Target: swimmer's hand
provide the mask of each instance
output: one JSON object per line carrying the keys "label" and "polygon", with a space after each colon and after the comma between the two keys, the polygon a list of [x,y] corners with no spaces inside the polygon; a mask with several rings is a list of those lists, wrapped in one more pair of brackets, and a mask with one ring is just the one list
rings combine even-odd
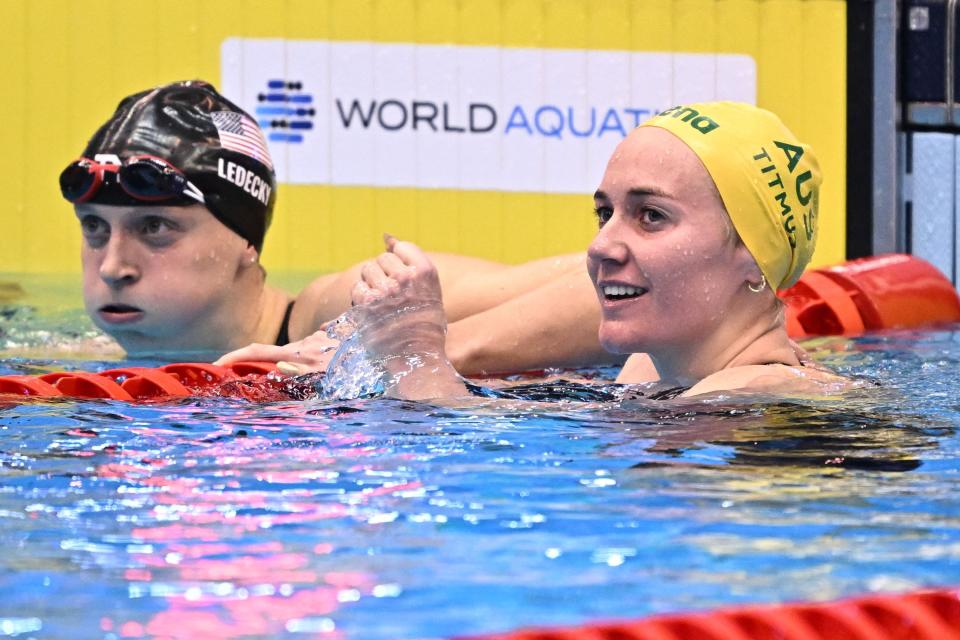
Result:
{"label": "swimmer's hand", "polygon": [[436,268],[427,256],[417,245],[385,235],[386,251],[376,259],[366,263],[361,270],[361,278],[354,286],[351,292],[360,340],[371,359],[379,362],[387,371],[387,395],[414,400],[467,395],[465,386],[448,359],[445,351],[446,321],[439,278]]}
{"label": "swimmer's hand", "polygon": [[801,365],[803,367],[825,373],[833,373],[831,370],[813,359],[808,352],[795,341],[791,339],[789,342],[794,353]]}
{"label": "swimmer's hand", "polygon": [[298,375],[317,372],[324,372],[340,344],[337,340],[327,337],[326,330],[322,329],[300,340],[281,346],[255,343],[228,353],[213,363],[221,366],[241,361],[276,362],[279,372],[288,375]]}

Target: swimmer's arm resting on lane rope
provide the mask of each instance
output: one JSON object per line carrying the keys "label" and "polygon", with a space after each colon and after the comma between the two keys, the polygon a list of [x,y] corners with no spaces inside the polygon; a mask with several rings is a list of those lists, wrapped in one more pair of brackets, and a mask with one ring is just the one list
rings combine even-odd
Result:
{"label": "swimmer's arm resting on lane rope", "polygon": [[464,375],[508,373],[559,367],[570,368],[604,364],[620,364],[625,358],[604,351],[598,340],[600,313],[595,291],[585,268],[578,271],[566,273],[551,281],[494,307],[450,324],[448,328],[446,349],[452,363]]}
{"label": "swimmer's arm resting on lane rope", "polygon": [[[495,305],[449,323],[446,347],[451,361],[461,373],[468,375],[516,372],[557,367],[577,367],[601,364],[620,364],[624,357],[604,352],[597,339],[600,315],[595,293],[584,266],[576,268],[571,255],[545,278],[541,272],[550,270],[552,266],[541,261],[489,271],[478,277],[450,278],[451,298],[464,299],[475,286],[484,288],[484,303]],[[291,336],[308,336],[286,346],[254,345],[226,354],[218,363],[246,360],[284,361],[291,363],[290,374],[324,370],[332,355],[331,342],[317,328],[349,306],[350,287],[359,279],[362,264],[346,271],[318,278],[298,298],[291,321]],[[465,305],[455,303],[454,315]],[[440,269],[451,264],[442,260]],[[496,296],[501,290],[508,299]]]}
{"label": "swimmer's arm resting on lane rope", "polygon": [[[595,291],[587,273],[583,254],[573,254],[537,260],[522,265],[504,266],[474,259],[427,252],[427,257],[437,266],[444,295],[444,305],[449,323],[446,347],[451,361],[462,374],[469,375],[508,373],[558,367],[574,367],[623,363],[624,357],[607,353],[600,345],[597,338],[600,316]],[[352,286],[358,279],[362,265],[357,265],[335,278],[311,285],[300,297],[315,309],[312,331],[346,308]],[[310,335],[294,319],[292,335]],[[303,354],[303,344],[295,348]]]}
{"label": "swimmer's arm resting on lane rope", "polygon": [[[299,294],[291,322],[290,333],[293,340],[299,340],[313,333],[326,323],[336,318],[350,307],[352,288],[360,277],[362,269],[370,261],[364,261],[339,272],[319,276]],[[426,253],[437,269],[444,292],[451,292],[462,282],[469,281],[470,284],[486,282],[487,277],[497,278],[498,274],[511,268],[506,265],[486,259],[445,253]],[[463,297],[454,297],[453,302],[445,305],[449,321],[455,321],[496,304],[478,295]],[[484,292],[491,287],[483,286]]]}

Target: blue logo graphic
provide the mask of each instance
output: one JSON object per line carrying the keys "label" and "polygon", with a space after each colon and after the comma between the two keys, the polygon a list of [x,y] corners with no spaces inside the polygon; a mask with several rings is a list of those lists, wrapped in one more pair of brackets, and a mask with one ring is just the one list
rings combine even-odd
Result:
{"label": "blue logo graphic", "polygon": [[270,142],[298,144],[304,142],[304,133],[313,129],[316,112],[313,106],[313,96],[302,91],[304,84],[300,81],[290,81],[274,79],[267,81],[267,90],[258,94],[257,98],[258,104],[255,111],[259,126],[265,131]]}

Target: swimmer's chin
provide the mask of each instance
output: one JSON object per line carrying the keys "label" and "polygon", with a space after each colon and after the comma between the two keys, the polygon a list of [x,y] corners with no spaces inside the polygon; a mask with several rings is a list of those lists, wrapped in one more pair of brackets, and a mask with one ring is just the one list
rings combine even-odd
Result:
{"label": "swimmer's chin", "polygon": [[211,362],[232,349],[227,345],[220,347],[210,342],[197,344],[176,344],[175,335],[165,335],[171,332],[165,329],[162,335],[157,335],[151,323],[133,323],[114,325],[102,323],[99,317],[94,317],[94,323],[121,348],[127,359],[157,360],[167,362]]}
{"label": "swimmer's chin", "polygon": [[624,331],[622,324],[615,321],[606,321],[601,323],[598,335],[599,341],[603,349],[609,353],[628,356],[637,353],[649,353],[651,345],[650,337],[631,331]]}
{"label": "swimmer's chin", "polygon": [[169,362],[212,362],[224,354],[228,349],[220,349],[213,347],[190,347],[170,346],[151,339],[137,339],[128,333],[126,335],[120,334],[112,336],[124,351],[128,359],[145,359]]}
{"label": "swimmer's chin", "polygon": [[636,345],[630,344],[614,339],[605,339],[601,336],[600,341],[602,348],[609,353],[628,356],[637,353],[642,353],[646,351],[643,349],[636,348]]}

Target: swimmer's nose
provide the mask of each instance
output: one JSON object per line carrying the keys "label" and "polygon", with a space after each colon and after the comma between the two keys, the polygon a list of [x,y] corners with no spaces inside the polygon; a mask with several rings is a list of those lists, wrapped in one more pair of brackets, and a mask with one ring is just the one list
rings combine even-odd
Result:
{"label": "swimmer's nose", "polygon": [[113,288],[119,288],[136,282],[140,276],[140,271],[135,261],[131,259],[129,243],[124,240],[119,234],[112,234],[106,245],[102,250],[102,258],[99,270],[100,277],[107,285]]}
{"label": "swimmer's nose", "polygon": [[588,260],[597,263],[607,261],[622,263],[627,260],[627,252],[625,244],[621,240],[621,234],[617,232],[618,222],[615,215],[604,226],[600,228],[587,249]]}

